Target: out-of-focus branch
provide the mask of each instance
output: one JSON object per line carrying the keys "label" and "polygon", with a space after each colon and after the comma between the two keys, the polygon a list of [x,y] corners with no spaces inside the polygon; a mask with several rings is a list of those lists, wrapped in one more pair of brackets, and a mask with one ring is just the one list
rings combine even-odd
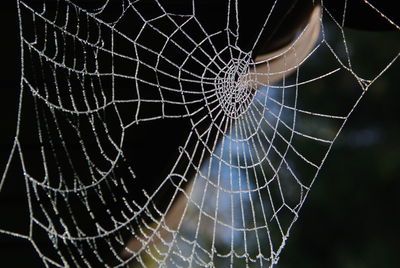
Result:
{"label": "out-of-focus branch", "polygon": [[[162,240],[169,241],[172,237],[172,232],[176,231],[181,221],[188,202],[187,198],[187,194],[191,191],[192,187],[192,183],[189,183],[185,189],[185,194],[179,194],[177,198],[169,210],[165,215],[157,224],[155,231],[146,234],[139,237],[132,237],[127,243],[125,248],[121,253],[122,258],[127,258],[133,254],[139,252],[145,245],[150,246],[162,242]],[[165,201],[169,203],[169,200]]]}
{"label": "out-of-focus branch", "polygon": [[320,20],[321,10],[320,6],[316,6],[312,12],[308,22],[305,27],[294,41],[278,50],[270,53],[257,56],[255,60],[255,67],[250,70],[246,79],[254,89],[266,85],[270,85],[282,80],[283,78],[288,76],[295,71],[302,64],[314,47],[319,35],[321,26]]}

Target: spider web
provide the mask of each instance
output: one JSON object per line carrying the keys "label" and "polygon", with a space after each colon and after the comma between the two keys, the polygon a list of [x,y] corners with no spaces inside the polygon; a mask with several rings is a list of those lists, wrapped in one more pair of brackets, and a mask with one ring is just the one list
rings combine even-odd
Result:
{"label": "spider web", "polygon": [[[335,17],[324,5],[312,7],[317,27],[312,28],[311,19],[301,27],[287,45],[260,54],[258,46],[277,11],[280,1],[272,1],[270,6],[255,17],[256,25],[250,35],[240,30],[246,25],[240,11],[246,9],[241,1],[223,1],[218,5],[189,1],[185,4],[173,1],[139,0],[100,1],[94,5],[75,1],[61,0],[57,1],[17,1],[21,42],[21,78],[15,139],[0,181],[0,192],[16,173],[21,177],[17,184],[25,185],[29,221],[24,233],[0,226],[0,233],[28,240],[47,267],[271,267],[275,265],[310,190],[332,146],[353,110],[369,88],[400,57],[397,50],[384,66],[377,66],[375,73],[361,75],[353,64],[350,39],[344,29],[347,16]],[[334,83],[341,75],[353,82],[349,88],[338,85],[325,93],[319,90],[320,83]],[[297,46],[313,28],[318,34],[304,52]],[[399,26],[366,0],[365,5],[399,31]],[[330,97],[343,95],[343,104],[329,103]],[[156,150],[172,143],[172,153]],[[327,59],[323,66],[318,61],[320,57]],[[346,14],[346,1],[341,14]]]}

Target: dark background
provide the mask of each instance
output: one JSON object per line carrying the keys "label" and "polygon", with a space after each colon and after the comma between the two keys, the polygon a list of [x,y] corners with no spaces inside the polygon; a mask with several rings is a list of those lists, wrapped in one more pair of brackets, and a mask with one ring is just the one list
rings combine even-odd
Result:
{"label": "dark background", "polygon": [[[371,87],[349,120],[344,130],[336,142],[303,208],[298,221],[295,225],[284,249],[278,267],[286,268],[291,267],[398,267],[400,263],[399,225],[400,181],[400,128],[400,93],[398,83],[398,71],[400,66],[398,62]],[[0,168],[2,174],[10,151],[15,129],[17,100],[19,89],[19,51],[17,21],[15,3],[9,1],[0,8],[0,28],[1,32],[0,49],[0,110],[1,115],[0,134]],[[24,183],[21,177],[8,177],[7,180],[13,179],[12,186],[0,192],[0,228],[13,223],[13,230],[23,230],[28,219],[15,217],[28,208],[24,196]],[[40,267],[34,262],[39,260],[28,241],[0,234],[0,267]],[[366,62],[364,68],[379,63],[375,61],[383,57],[387,50],[382,49],[387,42],[392,42],[399,47],[399,34],[370,34],[367,43],[361,43],[359,49],[363,52],[358,60]],[[364,34],[360,34],[360,40],[364,40]]]}
{"label": "dark background", "polygon": [[[400,263],[399,227],[400,223],[400,139],[400,108],[399,104],[400,94],[398,80],[400,62],[398,58],[393,66],[371,86],[349,119],[333,148],[313,187],[284,250],[278,267],[336,267],[351,268],[374,267],[399,267]],[[346,30],[347,36],[352,36],[353,64],[362,73],[371,73],[376,66],[383,66],[399,52],[400,36],[398,32],[374,32]],[[338,80],[337,84],[342,85],[348,82]],[[332,100],[340,105],[341,98]],[[347,90],[346,86],[341,90]]]}

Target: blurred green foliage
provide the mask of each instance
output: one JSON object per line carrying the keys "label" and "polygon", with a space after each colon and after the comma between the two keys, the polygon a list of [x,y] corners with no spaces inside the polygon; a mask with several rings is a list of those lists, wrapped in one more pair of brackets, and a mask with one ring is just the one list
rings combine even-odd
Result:
{"label": "blurred green foliage", "polygon": [[[282,268],[300,267],[353,268],[376,267],[399,267],[400,261],[400,233],[399,229],[400,223],[398,215],[400,211],[400,109],[399,102],[400,98],[399,81],[400,60],[398,58],[389,70],[385,73],[371,86],[350,118],[336,142],[312,189],[288,240],[277,267]],[[389,63],[399,52],[400,36],[398,32],[386,32],[382,33],[349,31],[345,31],[353,61],[353,68],[361,75],[375,73]],[[350,86],[352,82],[341,76],[337,84]],[[338,98],[329,101],[341,106],[342,100]],[[327,89],[320,88],[322,93]],[[325,59],[321,59],[321,65]],[[340,90],[346,90],[341,86]]]}

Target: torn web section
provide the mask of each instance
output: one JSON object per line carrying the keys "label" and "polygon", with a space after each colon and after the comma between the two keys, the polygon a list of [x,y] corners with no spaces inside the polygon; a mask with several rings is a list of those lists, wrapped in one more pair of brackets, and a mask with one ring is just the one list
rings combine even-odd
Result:
{"label": "torn web section", "polygon": [[[64,5],[60,2],[56,9],[32,9],[21,2],[21,17],[27,18],[34,16],[35,23],[30,30],[28,23],[23,30],[24,72],[22,94],[31,94],[32,98],[25,97],[21,107],[21,125],[19,138],[23,159],[24,174],[29,186],[27,190],[30,200],[33,238],[37,250],[47,256],[43,261],[53,263],[82,265],[89,263],[100,265],[110,261],[111,256],[115,256],[120,260],[117,253],[123,245],[122,232],[128,232],[130,236],[133,231],[127,228],[119,232],[124,224],[141,209],[138,205],[127,201],[129,182],[135,176],[126,165],[122,150],[123,133],[112,103],[113,97],[110,64],[102,65],[98,61],[111,62],[111,39],[99,37],[110,35],[109,28],[95,23],[90,15],[71,5]],[[40,240],[44,231],[51,239],[46,243]],[[113,238],[99,239],[110,233],[116,234]],[[49,245],[55,247],[55,252],[50,253]],[[32,32],[36,33],[33,40],[28,36]],[[67,16],[62,19],[63,25],[58,20],[63,16]],[[79,256],[87,255],[85,261]]]}

